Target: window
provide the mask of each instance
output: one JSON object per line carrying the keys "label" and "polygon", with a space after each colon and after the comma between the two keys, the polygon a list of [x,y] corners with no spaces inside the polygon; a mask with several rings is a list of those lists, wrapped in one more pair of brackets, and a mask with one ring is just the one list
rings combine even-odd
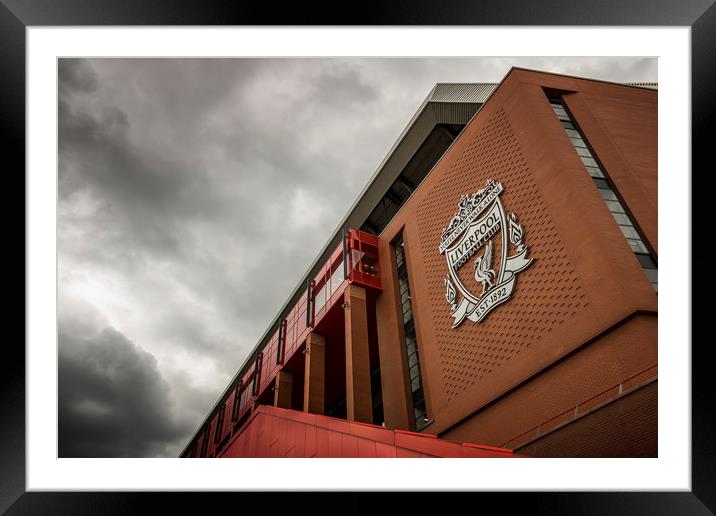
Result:
{"label": "window", "polygon": [[561,98],[550,98],[549,100],[555,114],[558,118],[597,189],[612,215],[618,227],[627,241],[654,289],[658,293],[658,270],[655,256],[648,249],[640,232],[627,212],[617,193],[616,189],[597,162],[594,153],[589,148],[575,121],[570,116],[563,104]]}
{"label": "window", "polygon": [[210,432],[211,428],[211,423],[209,422],[204,432],[202,445],[201,452],[201,457],[206,457],[209,437]]}
{"label": "window", "polygon": [[215,428],[214,444],[218,443],[221,437],[221,433],[223,428],[223,424],[225,407],[225,403],[221,405],[218,413],[216,429]]}
{"label": "window", "polygon": [[237,420],[239,407],[240,397],[240,382],[237,382],[234,392],[234,397],[233,401],[231,418],[232,422]]}
{"label": "window", "polygon": [[429,424],[421,377],[421,373],[415,328],[408,279],[407,266],[402,235],[394,244],[396,262],[398,285],[403,322],[405,340],[404,344],[406,349],[408,377],[410,387],[414,421],[416,430],[420,431]]}
{"label": "window", "polygon": [[254,372],[252,376],[251,387],[250,391],[252,396],[258,395],[259,390],[259,383],[261,371],[262,358],[263,354],[262,352],[258,352],[254,367]]}
{"label": "window", "polygon": [[326,297],[326,290],[327,284],[324,284],[316,293],[313,300],[315,313],[318,313],[325,305],[327,301]]}
{"label": "window", "polygon": [[286,332],[286,319],[281,319],[278,326],[277,345],[276,364],[278,365],[283,363],[284,357],[285,348]]}

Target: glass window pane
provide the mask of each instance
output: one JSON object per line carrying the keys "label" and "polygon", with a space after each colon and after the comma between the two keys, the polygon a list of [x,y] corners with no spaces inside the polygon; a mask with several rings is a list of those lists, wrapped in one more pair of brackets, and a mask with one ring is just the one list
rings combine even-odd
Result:
{"label": "glass window pane", "polygon": [[416,365],[418,361],[417,354],[416,355],[415,353],[408,356],[408,366],[412,368],[412,367]]}
{"label": "glass window pane", "polygon": [[418,365],[417,364],[409,368],[409,376],[411,379],[420,378],[420,370]]}
{"label": "glass window pane", "polygon": [[600,194],[604,200],[613,201],[618,201],[618,199],[614,192],[610,189],[604,189],[600,188],[598,190]]}
{"label": "glass window pane", "polygon": [[403,312],[404,318],[407,322],[407,320],[412,318],[412,311],[409,300],[403,307]]}
{"label": "glass window pane", "polygon": [[657,283],[658,281],[658,269],[652,269],[648,268],[650,269],[643,269],[649,279],[650,283]]}
{"label": "glass window pane", "polygon": [[626,214],[618,213],[612,213],[613,216],[618,225],[632,225],[631,221],[627,215]]}
{"label": "glass window pane", "polygon": [[587,166],[598,167],[598,165],[594,159],[593,158],[583,157],[580,156],[581,159],[585,166],[586,165]]}
{"label": "glass window pane", "polygon": [[610,189],[609,184],[606,180],[602,179],[593,179],[595,185],[599,188]]}
{"label": "glass window pane", "polygon": [[320,311],[326,303],[326,294],[325,285],[316,293],[314,301],[315,305],[315,311],[316,313]]}
{"label": "glass window pane", "polygon": [[570,139],[575,147],[586,147],[586,143],[580,138],[570,138]]}
{"label": "glass window pane", "polygon": [[629,239],[627,240],[630,246],[635,253],[648,253],[649,251],[640,239]]}
{"label": "glass window pane", "polygon": [[646,254],[641,254],[637,253],[636,256],[640,263],[643,268],[648,269],[657,269],[656,264],[651,256]]}
{"label": "glass window pane", "polygon": [[421,416],[415,419],[416,425],[416,431],[420,432],[423,429],[427,426],[426,415],[427,414],[421,414]]}
{"label": "glass window pane", "polygon": [[591,177],[603,178],[605,177],[601,171],[598,167],[586,167],[586,168],[588,172]]}
{"label": "glass window pane", "polygon": [[415,339],[415,333],[414,322],[411,320],[410,322],[405,324],[404,329],[406,337],[406,339],[409,338]]}
{"label": "glass window pane", "polygon": [[342,263],[334,272],[331,277],[331,294],[335,292],[344,280],[344,273]]}
{"label": "glass window pane", "polygon": [[585,157],[592,157],[592,156],[590,152],[587,148],[579,147],[575,147],[576,152],[577,150],[578,155]]}
{"label": "glass window pane", "polygon": [[580,134],[578,132],[578,131],[571,129],[565,129],[565,131],[570,138],[579,138],[580,136]]}
{"label": "glass window pane", "polygon": [[629,226],[622,226],[620,225],[619,227],[622,232],[626,238],[633,239],[635,240],[640,238],[638,233],[633,227]]}
{"label": "glass window pane", "polygon": [[625,213],[625,211],[620,202],[616,201],[612,201],[606,200],[605,202],[612,213]]}
{"label": "glass window pane", "polygon": [[414,407],[414,414],[416,421],[424,418],[426,414],[425,405],[423,404],[416,404]]}
{"label": "glass window pane", "polygon": [[576,129],[576,128],[572,122],[570,121],[560,120],[562,125],[565,129]]}

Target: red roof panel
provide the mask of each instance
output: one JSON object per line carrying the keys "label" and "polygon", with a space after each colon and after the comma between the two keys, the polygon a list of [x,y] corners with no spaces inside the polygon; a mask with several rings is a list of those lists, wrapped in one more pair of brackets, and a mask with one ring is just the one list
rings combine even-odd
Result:
{"label": "red roof panel", "polygon": [[357,458],[392,457],[492,457],[520,457],[508,449],[469,443],[458,443],[440,439],[433,435],[389,429],[377,426],[269,406],[259,406],[223,449],[217,455],[221,457],[327,457]]}

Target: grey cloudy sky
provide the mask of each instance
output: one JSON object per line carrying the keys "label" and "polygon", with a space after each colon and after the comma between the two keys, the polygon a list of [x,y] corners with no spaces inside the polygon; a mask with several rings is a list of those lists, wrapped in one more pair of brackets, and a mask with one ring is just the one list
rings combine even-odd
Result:
{"label": "grey cloudy sky", "polygon": [[614,81],[657,81],[657,59],[619,58],[495,58],[345,59],[61,59],[59,65],[59,199],[58,204],[59,456],[176,456],[217,398],[436,82],[499,82],[512,65]]}

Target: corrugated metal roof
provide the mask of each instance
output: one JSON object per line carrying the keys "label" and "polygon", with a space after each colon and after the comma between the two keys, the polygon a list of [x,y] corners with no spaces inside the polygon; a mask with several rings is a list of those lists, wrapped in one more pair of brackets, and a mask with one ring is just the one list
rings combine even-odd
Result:
{"label": "corrugated metal roof", "polygon": [[437,83],[428,99],[429,102],[457,102],[484,103],[489,96],[496,88],[499,83]]}
{"label": "corrugated metal roof", "polygon": [[[437,83],[427,100],[430,102],[447,102],[470,103],[484,103],[490,95],[497,87],[499,83]],[[652,89],[658,89],[658,82],[625,82],[621,83],[630,86]]]}
{"label": "corrugated metal roof", "polygon": [[434,103],[430,102],[429,105],[437,121],[443,124],[455,124],[466,125],[479,108],[482,106],[482,103],[461,103],[457,104],[452,102],[440,102]]}

